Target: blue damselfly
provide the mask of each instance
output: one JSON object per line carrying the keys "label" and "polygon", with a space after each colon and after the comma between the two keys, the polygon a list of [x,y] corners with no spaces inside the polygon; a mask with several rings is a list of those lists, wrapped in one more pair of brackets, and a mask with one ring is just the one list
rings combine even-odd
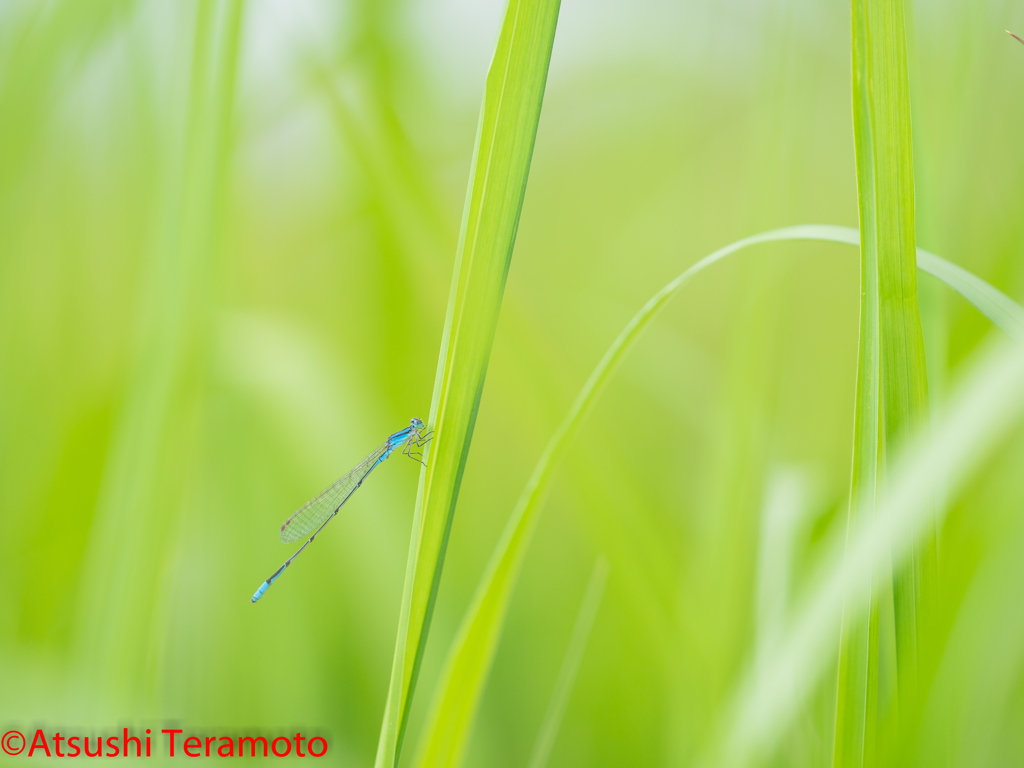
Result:
{"label": "blue damselfly", "polygon": [[308,540],[276,571],[260,586],[251,598],[251,602],[255,603],[294,560],[315,538],[361,485],[370,472],[401,447],[403,454],[422,462],[422,453],[416,450],[425,446],[432,436],[420,419],[413,417],[409,426],[389,436],[387,440],[349,472],[308,502],[293,514],[280,526],[280,538],[283,543],[288,543],[309,535]]}

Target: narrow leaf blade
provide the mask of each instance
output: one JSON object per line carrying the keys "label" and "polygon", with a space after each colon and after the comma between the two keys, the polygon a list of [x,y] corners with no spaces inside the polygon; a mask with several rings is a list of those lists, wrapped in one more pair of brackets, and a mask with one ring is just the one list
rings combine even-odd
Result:
{"label": "narrow leaf blade", "polygon": [[396,766],[429,628],[457,498],[470,445],[519,220],[541,107],[559,7],[558,0],[509,0],[487,80],[434,389],[429,422],[435,433],[427,468],[421,473],[389,692],[376,757],[377,768]]}

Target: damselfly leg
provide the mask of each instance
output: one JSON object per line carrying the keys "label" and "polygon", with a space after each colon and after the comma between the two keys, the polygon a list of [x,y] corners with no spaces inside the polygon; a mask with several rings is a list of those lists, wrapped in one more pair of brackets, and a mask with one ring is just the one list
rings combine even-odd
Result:
{"label": "damselfly leg", "polygon": [[413,459],[426,466],[423,460],[423,455],[422,451],[414,451],[413,448],[423,448],[432,438],[433,430],[423,432],[417,432],[408,439],[403,449],[403,454]]}

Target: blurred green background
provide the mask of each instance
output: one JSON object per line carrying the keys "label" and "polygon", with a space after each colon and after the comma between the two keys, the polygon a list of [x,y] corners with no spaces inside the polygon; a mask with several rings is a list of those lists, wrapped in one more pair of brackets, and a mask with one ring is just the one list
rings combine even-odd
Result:
{"label": "blurred green background", "polygon": [[[256,607],[250,594],[292,551],[276,540],[280,521],[413,417],[427,415],[484,78],[502,7],[492,0],[186,2],[110,0],[5,0],[0,7],[0,614],[0,724],[90,729],[180,722],[195,730],[258,728],[327,732],[337,765],[372,763],[390,670],[418,469],[404,459],[385,463],[313,547]],[[595,556],[609,557],[610,577],[550,765],[689,765],[717,730],[740,675],[784,617],[824,539],[843,528],[851,454],[859,270],[854,248],[806,244],[759,246],[701,277],[664,312],[620,371],[561,468],[527,560],[469,750],[468,765],[523,766],[529,757]],[[404,754],[408,762],[444,655],[524,481],[584,379],[628,318],[663,284],[710,250],[756,231],[798,223],[856,224],[847,5],[816,0],[564,1],[515,255]],[[920,243],[1020,299],[1024,294],[1024,49],[1002,31],[1024,29],[1024,5],[1008,0],[921,0],[909,5]],[[1010,765],[1024,760],[1024,627],[1018,601],[1024,587],[1024,442],[1017,436],[960,498],[942,529],[941,666],[925,710],[926,733],[943,733],[951,765]],[[937,400],[990,326],[965,303],[922,276],[921,291],[932,393]],[[835,682],[828,678],[780,749],[778,765],[829,765]],[[783,556],[765,554],[765,498],[786,477],[807,501],[784,533]]]}

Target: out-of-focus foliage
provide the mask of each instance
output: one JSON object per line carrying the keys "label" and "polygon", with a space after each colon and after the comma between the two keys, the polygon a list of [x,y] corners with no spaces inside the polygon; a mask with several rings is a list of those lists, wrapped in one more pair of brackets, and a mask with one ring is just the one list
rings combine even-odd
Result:
{"label": "out-of-focus foliage", "polygon": [[[429,404],[484,77],[502,9],[500,3],[11,1],[0,5],[0,517],[0,721],[83,728],[181,721],[196,729],[322,729],[340,765],[371,763],[388,687],[417,473],[404,459],[389,460],[261,603],[249,605],[250,593],[288,554],[275,537],[280,520]],[[736,256],[666,308],[625,362],[560,466],[516,591],[468,753],[468,765],[524,766],[530,758],[596,554],[608,556],[609,580],[549,762],[553,765],[685,765],[710,746],[756,654],[777,634],[844,523],[852,441],[858,305],[856,254],[847,245],[769,244],[773,258]],[[417,738],[447,648],[529,472],[588,374],[629,317],[661,286],[700,256],[752,232],[803,222],[857,224],[847,6],[815,0],[594,3],[564,0],[522,220],[408,735]],[[1024,29],[1024,10],[1011,3],[940,0],[908,8],[919,244],[977,273],[1016,299],[1024,296],[1024,144],[1024,60],[1003,29]],[[1006,765],[1023,760],[1024,628],[1020,616],[1024,444],[1018,431],[950,505],[939,535],[941,590],[932,633],[940,659],[910,759],[925,765]],[[963,301],[922,275],[920,290],[931,394],[936,403],[991,326]],[[828,765],[832,751],[835,675],[825,677],[777,749],[779,765]],[[804,501],[794,519],[766,519],[771,479],[796,466]]]}

